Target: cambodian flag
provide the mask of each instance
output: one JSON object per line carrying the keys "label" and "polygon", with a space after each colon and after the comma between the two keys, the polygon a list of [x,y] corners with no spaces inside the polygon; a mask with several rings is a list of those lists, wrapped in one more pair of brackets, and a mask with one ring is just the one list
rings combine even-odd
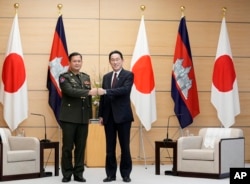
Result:
{"label": "cambodian flag", "polygon": [[185,17],[183,16],[180,21],[176,44],[175,50],[173,67],[172,72],[172,78],[171,95],[174,102],[174,111],[179,121],[181,128],[184,128],[188,126],[193,122],[193,118],[200,113],[198,96],[194,68],[192,60],[192,56],[189,41],[188,31],[187,30]]}
{"label": "cambodian flag", "polygon": [[232,126],[235,122],[235,118],[240,112],[240,106],[238,90],[237,80],[233,62],[232,54],[228,35],[225,18],[222,19],[221,29],[218,44],[216,56],[214,66],[212,81],[211,96],[211,101],[215,108],[216,108],[218,117],[221,122],[225,128]]}
{"label": "cambodian flag", "polygon": [[2,69],[2,77],[0,93],[0,100],[3,105],[3,116],[8,126],[12,131],[16,129],[22,121],[24,121],[28,116],[28,102],[27,81],[26,72],[24,63],[22,47],[19,29],[18,18],[17,13],[14,18],[11,30],[6,54]]}
{"label": "cambodian flag", "polygon": [[67,71],[68,69],[68,53],[66,40],[63,22],[62,15],[58,17],[58,19],[54,35],[50,57],[49,62],[48,70],[47,83],[47,87],[49,91],[49,104],[51,107],[60,126],[59,116],[61,101],[61,91],[59,85],[58,79],[60,74]]}

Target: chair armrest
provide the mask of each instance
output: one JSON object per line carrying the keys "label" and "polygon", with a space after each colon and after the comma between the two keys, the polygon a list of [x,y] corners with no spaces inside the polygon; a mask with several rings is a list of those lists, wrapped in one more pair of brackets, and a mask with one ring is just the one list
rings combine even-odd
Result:
{"label": "chair armrest", "polygon": [[203,140],[202,136],[190,136],[186,137],[181,137],[177,140],[178,152],[179,150],[190,149],[201,149],[202,141]]}
{"label": "chair armrest", "polygon": [[9,138],[10,150],[39,150],[40,148],[40,142],[38,138],[34,137],[22,137],[14,136],[10,136]]}
{"label": "chair armrest", "polygon": [[220,157],[221,173],[226,173],[231,172],[228,170],[232,167],[245,167],[245,144],[245,140],[242,136],[242,138],[237,138],[221,139],[220,144]]}
{"label": "chair armrest", "polygon": [[202,142],[203,138],[202,136],[190,136],[186,137],[180,137],[177,141],[177,170],[181,169],[182,167],[183,150],[188,149],[201,149]]}

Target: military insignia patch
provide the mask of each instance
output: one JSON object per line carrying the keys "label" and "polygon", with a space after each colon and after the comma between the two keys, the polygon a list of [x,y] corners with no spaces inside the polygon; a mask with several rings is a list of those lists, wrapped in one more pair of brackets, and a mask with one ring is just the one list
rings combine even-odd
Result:
{"label": "military insignia patch", "polygon": [[60,83],[62,83],[66,80],[65,79],[64,77],[60,77]]}

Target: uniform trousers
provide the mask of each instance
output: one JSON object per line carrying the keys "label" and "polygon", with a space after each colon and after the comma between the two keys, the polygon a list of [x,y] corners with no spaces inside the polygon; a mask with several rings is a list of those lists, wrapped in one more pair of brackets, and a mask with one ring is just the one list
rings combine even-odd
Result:
{"label": "uniform trousers", "polygon": [[[84,163],[85,153],[86,141],[88,133],[88,124],[73,123],[67,122],[62,122],[62,125],[61,123],[63,137],[62,138],[63,145],[62,146],[62,156],[61,161],[62,173],[64,177],[69,178],[73,175],[76,176],[82,176],[84,171]],[[74,148],[74,157],[72,156],[72,152]]]}

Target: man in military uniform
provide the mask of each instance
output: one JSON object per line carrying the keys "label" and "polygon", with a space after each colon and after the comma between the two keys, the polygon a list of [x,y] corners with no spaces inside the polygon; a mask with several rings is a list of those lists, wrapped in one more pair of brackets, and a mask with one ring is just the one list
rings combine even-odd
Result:
{"label": "man in military uniform", "polygon": [[[69,61],[69,70],[59,76],[59,82],[62,94],[62,98],[60,114],[60,118],[63,138],[62,139],[62,152],[61,165],[63,177],[62,182],[70,182],[72,174],[75,181],[86,182],[85,178],[83,176],[86,141],[88,133],[88,124],[91,117],[92,112],[91,101],[92,95],[97,95],[97,89],[95,88],[91,89],[90,76],[80,71],[82,64],[82,55],[76,52],[72,52],[68,57]],[[74,165],[72,159],[72,152],[74,148]]]}

